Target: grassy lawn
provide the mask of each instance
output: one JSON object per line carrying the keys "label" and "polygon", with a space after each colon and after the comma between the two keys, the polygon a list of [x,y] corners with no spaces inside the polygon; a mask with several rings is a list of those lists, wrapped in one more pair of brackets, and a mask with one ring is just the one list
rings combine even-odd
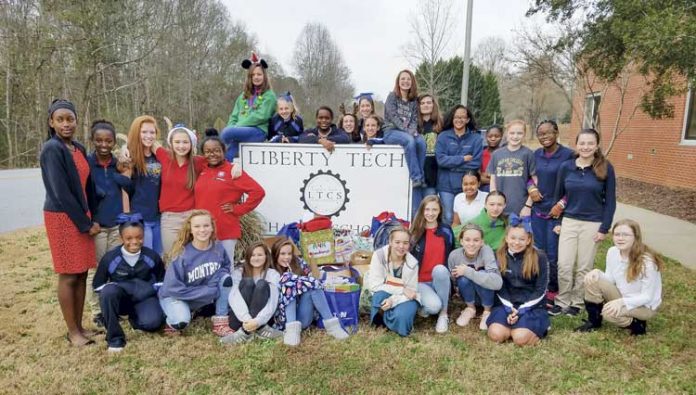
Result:
{"label": "grassy lawn", "polygon": [[[222,346],[209,330],[207,321],[197,320],[184,337],[172,338],[132,331],[126,322],[128,347],[120,355],[107,355],[103,336],[98,337],[98,345],[82,349],[71,349],[63,337],[65,331],[55,293],[56,276],[52,272],[49,253],[43,229],[33,229],[0,236],[0,287],[4,295],[0,303],[0,393],[259,393],[434,393],[696,393],[696,274],[670,260],[663,275],[663,310],[649,323],[647,336],[632,339],[625,330],[609,326],[593,334],[576,334],[571,330],[581,322],[580,318],[557,317],[553,319],[551,335],[538,346],[524,349],[509,344],[497,345],[487,340],[475,321],[471,327],[462,329],[452,323],[448,335],[437,335],[434,331],[434,319],[418,319],[415,334],[408,339],[363,325],[357,335],[342,343],[334,341],[317,329],[304,334],[301,347],[293,349],[268,341],[233,347]],[[462,307],[457,301],[449,310],[455,319]],[[598,255],[598,266],[603,266],[606,243]]]}

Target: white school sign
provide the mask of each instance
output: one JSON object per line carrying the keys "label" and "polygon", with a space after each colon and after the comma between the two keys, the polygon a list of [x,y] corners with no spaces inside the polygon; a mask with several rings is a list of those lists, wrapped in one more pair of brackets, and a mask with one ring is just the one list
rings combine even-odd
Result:
{"label": "white school sign", "polygon": [[369,150],[363,145],[337,145],[334,152],[330,153],[320,145],[296,144],[242,143],[240,152],[241,168],[262,185],[266,192],[266,196],[256,210],[266,219],[266,234],[276,234],[285,224],[299,221],[311,214],[330,216],[335,227],[362,231],[370,228],[372,217],[383,211],[393,211],[398,217],[410,220],[411,192],[408,170],[403,150],[400,146],[376,146]]}

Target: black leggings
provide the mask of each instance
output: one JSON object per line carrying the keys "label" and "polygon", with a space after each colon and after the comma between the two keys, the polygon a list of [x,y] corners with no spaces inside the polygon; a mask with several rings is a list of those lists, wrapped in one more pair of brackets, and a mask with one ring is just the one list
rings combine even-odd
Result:
{"label": "black leggings", "polygon": [[[248,307],[249,313],[252,317],[256,317],[261,310],[265,307],[269,300],[270,296],[270,284],[266,281],[262,279],[256,282],[251,278],[243,278],[240,283],[239,290],[242,297]],[[229,319],[229,326],[236,331],[242,327],[242,323],[236,316],[233,310],[230,308]]]}

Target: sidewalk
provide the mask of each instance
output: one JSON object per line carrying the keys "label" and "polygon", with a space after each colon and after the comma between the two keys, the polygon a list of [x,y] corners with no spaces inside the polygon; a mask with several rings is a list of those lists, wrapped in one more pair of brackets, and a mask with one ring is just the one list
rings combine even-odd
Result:
{"label": "sidewalk", "polygon": [[643,235],[643,241],[650,246],[665,256],[679,261],[682,265],[691,269],[696,270],[696,224],[633,206],[620,203],[617,203],[617,207],[614,220],[618,220],[628,218],[635,220],[640,224]]}

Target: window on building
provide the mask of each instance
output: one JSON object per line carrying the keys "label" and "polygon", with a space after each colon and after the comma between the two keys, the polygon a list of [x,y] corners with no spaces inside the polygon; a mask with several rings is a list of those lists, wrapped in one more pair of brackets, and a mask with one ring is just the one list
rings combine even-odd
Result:
{"label": "window on building", "polygon": [[685,118],[684,136],[684,140],[692,140],[696,141],[696,89],[693,88],[688,91],[687,104]]}
{"label": "window on building", "polygon": [[585,101],[585,109],[583,123],[583,129],[592,128],[596,128],[599,122],[599,107],[601,100],[601,95],[598,93],[587,94]]}

